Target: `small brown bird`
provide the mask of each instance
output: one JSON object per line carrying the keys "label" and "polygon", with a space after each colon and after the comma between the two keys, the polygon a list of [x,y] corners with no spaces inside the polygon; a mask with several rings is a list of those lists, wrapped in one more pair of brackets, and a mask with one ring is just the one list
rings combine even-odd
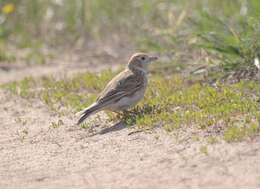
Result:
{"label": "small brown bird", "polygon": [[81,116],[77,123],[77,124],[81,124],[87,117],[102,110],[108,110],[116,112],[126,110],[137,104],[143,97],[147,86],[147,74],[148,64],[158,59],[158,57],[154,56],[150,56],[144,53],[136,53],[131,57],[125,70],[124,70],[116,76],[110,81],[94,103],[82,111],[80,112]]}

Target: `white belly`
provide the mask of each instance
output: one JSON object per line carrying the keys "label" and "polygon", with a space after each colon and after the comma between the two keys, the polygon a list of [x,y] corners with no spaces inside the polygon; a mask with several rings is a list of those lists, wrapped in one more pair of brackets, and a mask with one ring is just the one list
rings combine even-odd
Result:
{"label": "white belly", "polygon": [[114,104],[108,109],[111,109],[112,111],[116,111],[125,110],[132,107],[138,103],[144,96],[145,91],[145,87],[143,90],[137,92],[133,95],[129,97],[125,97],[120,100]]}

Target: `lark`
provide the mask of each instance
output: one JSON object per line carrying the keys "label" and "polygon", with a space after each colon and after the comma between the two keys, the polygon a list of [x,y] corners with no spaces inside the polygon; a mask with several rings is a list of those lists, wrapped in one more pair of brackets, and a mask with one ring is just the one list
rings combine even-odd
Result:
{"label": "lark", "polygon": [[136,105],[144,96],[148,81],[147,76],[148,69],[148,65],[152,62],[157,60],[159,58],[156,56],[152,56],[145,53],[135,53],[130,59],[125,69],[117,75],[108,83],[95,102],[91,105],[85,109],[80,112],[80,117],[77,124],[81,124],[85,119],[91,115],[103,110],[107,110],[115,112],[125,111],[130,108]]}

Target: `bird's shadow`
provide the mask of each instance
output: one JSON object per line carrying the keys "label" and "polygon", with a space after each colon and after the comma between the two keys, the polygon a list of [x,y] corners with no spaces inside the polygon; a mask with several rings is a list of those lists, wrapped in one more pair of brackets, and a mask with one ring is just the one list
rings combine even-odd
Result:
{"label": "bird's shadow", "polygon": [[120,121],[116,123],[112,126],[108,128],[105,128],[98,132],[98,134],[102,135],[105,134],[112,132],[119,131],[126,128],[126,126],[124,122],[122,121]]}

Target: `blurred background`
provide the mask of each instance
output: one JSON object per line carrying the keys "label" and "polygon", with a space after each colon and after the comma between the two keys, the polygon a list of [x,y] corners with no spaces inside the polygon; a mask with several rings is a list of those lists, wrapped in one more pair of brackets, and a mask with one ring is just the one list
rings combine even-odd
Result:
{"label": "blurred background", "polygon": [[253,65],[254,59],[260,55],[260,0],[254,0],[140,0],[16,0],[0,0],[0,62],[10,63],[22,61],[29,65],[36,64],[44,64],[49,63],[47,59],[61,56],[67,51],[80,50],[83,54],[89,49],[97,49],[108,45],[112,50],[107,50],[112,56],[114,52],[129,51],[144,51],[160,53],[165,57],[162,61],[174,62],[179,64],[178,70],[188,64],[195,64],[220,65],[222,70],[227,71],[247,68]]}

